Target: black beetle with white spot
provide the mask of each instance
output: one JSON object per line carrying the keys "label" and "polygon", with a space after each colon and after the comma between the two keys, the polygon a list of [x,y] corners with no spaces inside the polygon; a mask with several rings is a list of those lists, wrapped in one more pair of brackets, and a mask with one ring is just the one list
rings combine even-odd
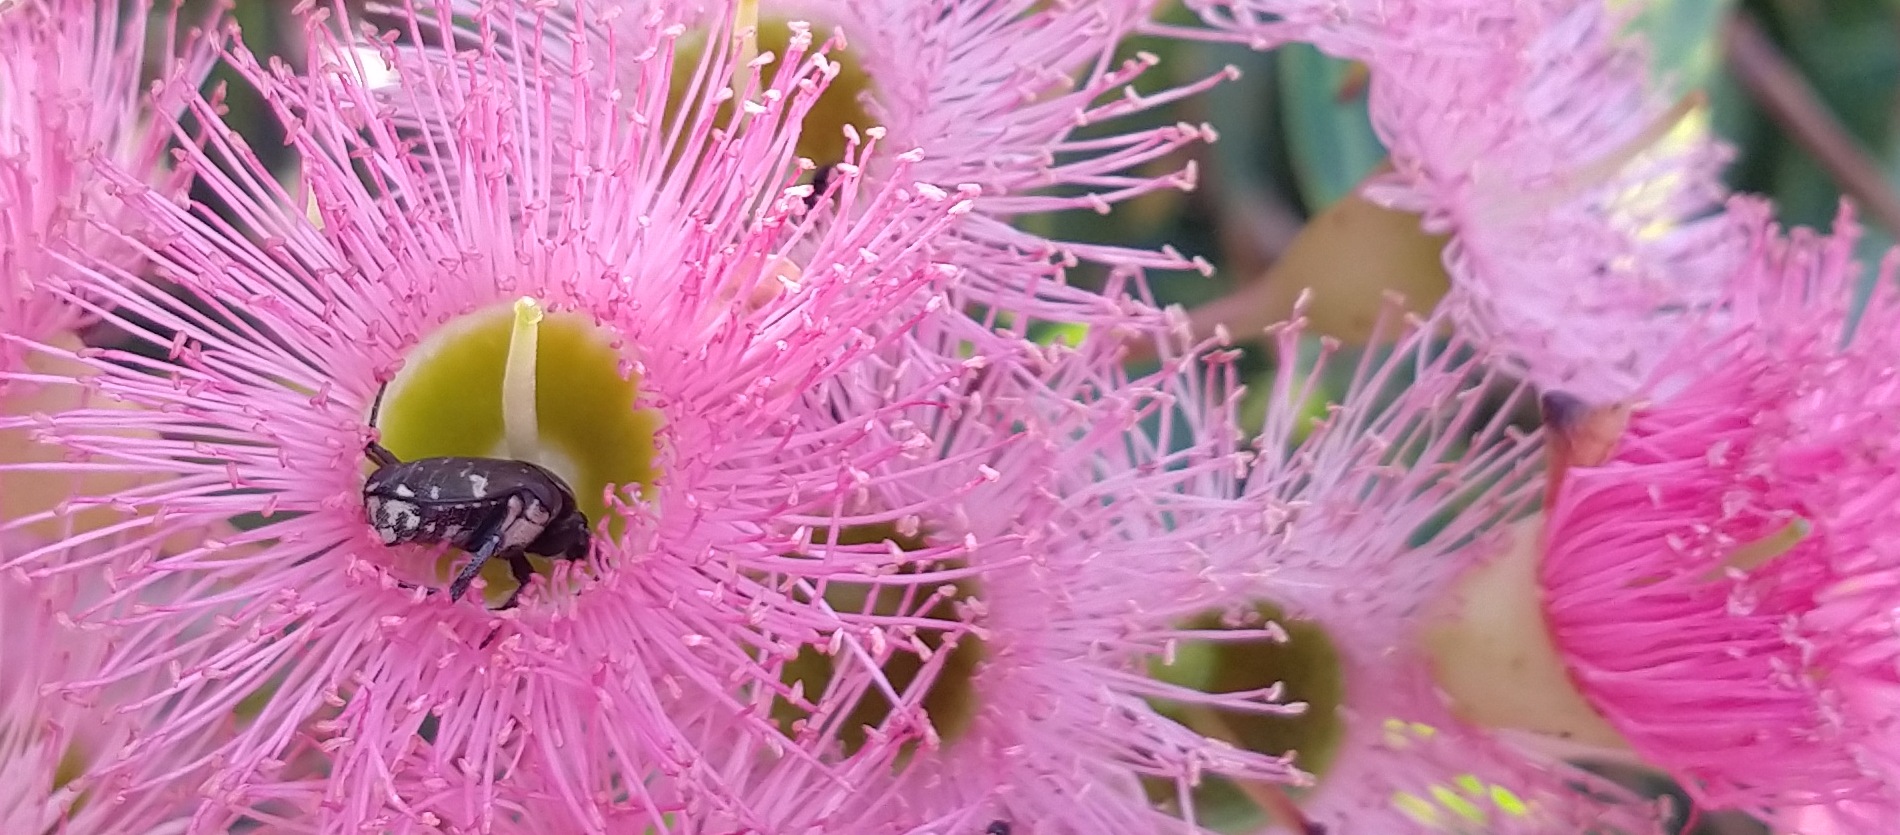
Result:
{"label": "black beetle with white spot", "polygon": [[569,560],[586,559],[592,543],[589,524],[566,483],[551,470],[520,460],[474,457],[434,457],[405,462],[378,444],[370,443],[365,451],[378,468],[368,476],[362,492],[369,522],[385,545],[443,543],[473,555],[449,586],[450,600],[459,600],[487,560],[498,556],[508,561],[519,587],[501,608],[514,607],[534,572],[526,554]]}

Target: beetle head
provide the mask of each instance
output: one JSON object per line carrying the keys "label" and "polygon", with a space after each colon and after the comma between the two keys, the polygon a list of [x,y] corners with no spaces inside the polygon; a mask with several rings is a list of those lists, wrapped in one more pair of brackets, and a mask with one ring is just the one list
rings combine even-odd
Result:
{"label": "beetle head", "polygon": [[575,560],[586,559],[591,548],[591,532],[585,515],[577,510],[562,515],[553,520],[527,548],[528,552],[548,557]]}

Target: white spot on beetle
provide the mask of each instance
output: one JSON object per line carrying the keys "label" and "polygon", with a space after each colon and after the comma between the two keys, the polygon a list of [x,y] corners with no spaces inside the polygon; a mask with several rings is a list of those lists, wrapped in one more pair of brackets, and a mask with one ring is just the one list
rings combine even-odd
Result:
{"label": "white spot on beetle", "polygon": [[395,495],[406,498],[410,498],[416,495],[413,489],[405,484],[399,482],[393,485],[393,491]]}
{"label": "white spot on beetle", "polygon": [[478,473],[470,473],[468,476],[468,482],[472,497],[481,498],[487,496],[487,489],[489,481],[487,477]]}
{"label": "white spot on beetle", "polygon": [[551,509],[537,502],[532,502],[522,512],[523,517],[529,522],[539,527],[545,528],[552,518]]}
{"label": "white spot on beetle", "polygon": [[402,541],[418,529],[422,521],[421,508],[410,502],[377,498],[371,498],[367,508],[374,527],[383,543],[387,545]]}
{"label": "white spot on beetle", "polygon": [[545,528],[549,517],[549,512],[537,502],[524,505],[520,496],[512,496],[508,501],[508,523],[501,532],[503,540],[501,550],[512,550],[524,548],[538,537]]}
{"label": "white spot on beetle", "polygon": [[440,500],[441,494],[441,487],[438,485],[432,485],[429,490],[429,498],[432,500]]}

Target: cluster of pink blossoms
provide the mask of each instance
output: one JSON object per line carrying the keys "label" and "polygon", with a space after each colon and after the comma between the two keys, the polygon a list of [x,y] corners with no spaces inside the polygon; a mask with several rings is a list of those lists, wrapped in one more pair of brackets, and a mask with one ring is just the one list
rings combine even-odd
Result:
{"label": "cluster of pink blossoms", "polygon": [[[0,179],[9,207],[0,273],[0,832],[650,833],[1661,832],[1663,811],[1474,707],[1445,670],[1471,646],[1424,639],[1488,594],[1465,584],[1516,543],[1537,551],[1518,595],[1562,680],[1623,750],[1677,778],[1699,803],[1785,818],[1885,821],[1899,810],[1893,557],[1879,518],[1895,485],[1892,288],[1851,319],[1851,236],[1783,235],[1753,202],[1719,204],[1708,140],[1664,141],[1674,111],[1601,3],[1206,0],[1204,29],[1160,26],[1151,0],[747,0],[424,0],[303,5],[303,60],[258,57],[219,18],[195,27],[132,2],[0,2]],[[1389,316],[1337,402],[1314,407],[1337,345],[1310,364],[1299,319],[1279,325],[1263,422],[1243,423],[1235,350],[1187,341],[1181,318],[1151,304],[1145,271],[1205,269],[1179,252],[1049,240],[1011,224],[1026,213],[1096,210],[1195,178],[1156,164],[1212,133],[1193,124],[1118,130],[1117,120],[1202,91],[1223,75],[1139,94],[1153,56],[1119,56],[1138,33],[1276,44],[1301,40],[1371,66],[1373,113],[1394,165],[1367,193],[1449,234],[1454,293],[1427,322]],[[248,144],[204,79],[217,61],[266,103],[292,160],[280,171]],[[1569,414],[1539,430],[1524,420],[1538,392],[1594,405],[1588,445]],[[1082,325],[1067,344],[1028,340],[1040,323]],[[1068,286],[1069,267],[1104,265],[1103,288]]]}

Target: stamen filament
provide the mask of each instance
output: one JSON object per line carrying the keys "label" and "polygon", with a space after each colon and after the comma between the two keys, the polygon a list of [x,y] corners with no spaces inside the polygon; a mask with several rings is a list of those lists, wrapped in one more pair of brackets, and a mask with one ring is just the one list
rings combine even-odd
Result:
{"label": "stamen filament", "polygon": [[[1284,787],[1255,780],[1233,779],[1234,785],[1260,810],[1286,829],[1302,835],[1315,835],[1326,832],[1324,828],[1307,817]],[[1195,731],[1239,747],[1246,748],[1238,733],[1215,711],[1203,705],[1192,705],[1185,708],[1186,724]]]}
{"label": "stamen filament", "polygon": [[519,460],[536,461],[540,448],[536,392],[537,356],[539,324],[544,317],[544,310],[534,298],[524,296],[515,302],[513,324],[503,379],[503,406],[504,438],[508,456]]}
{"label": "stamen filament", "polygon": [[1608,183],[1626,166],[1644,153],[1658,147],[1692,114],[1707,104],[1706,94],[1696,91],[1684,96],[1650,122],[1634,137],[1600,158],[1585,163],[1545,186],[1527,191],[1500,188],[1496,183],[1489,186],[1495,193],[1496,203],[1485,209],[1486,219],[1493,221],[1504,220],[1550,209],[1581,196],[1591,189]]}

